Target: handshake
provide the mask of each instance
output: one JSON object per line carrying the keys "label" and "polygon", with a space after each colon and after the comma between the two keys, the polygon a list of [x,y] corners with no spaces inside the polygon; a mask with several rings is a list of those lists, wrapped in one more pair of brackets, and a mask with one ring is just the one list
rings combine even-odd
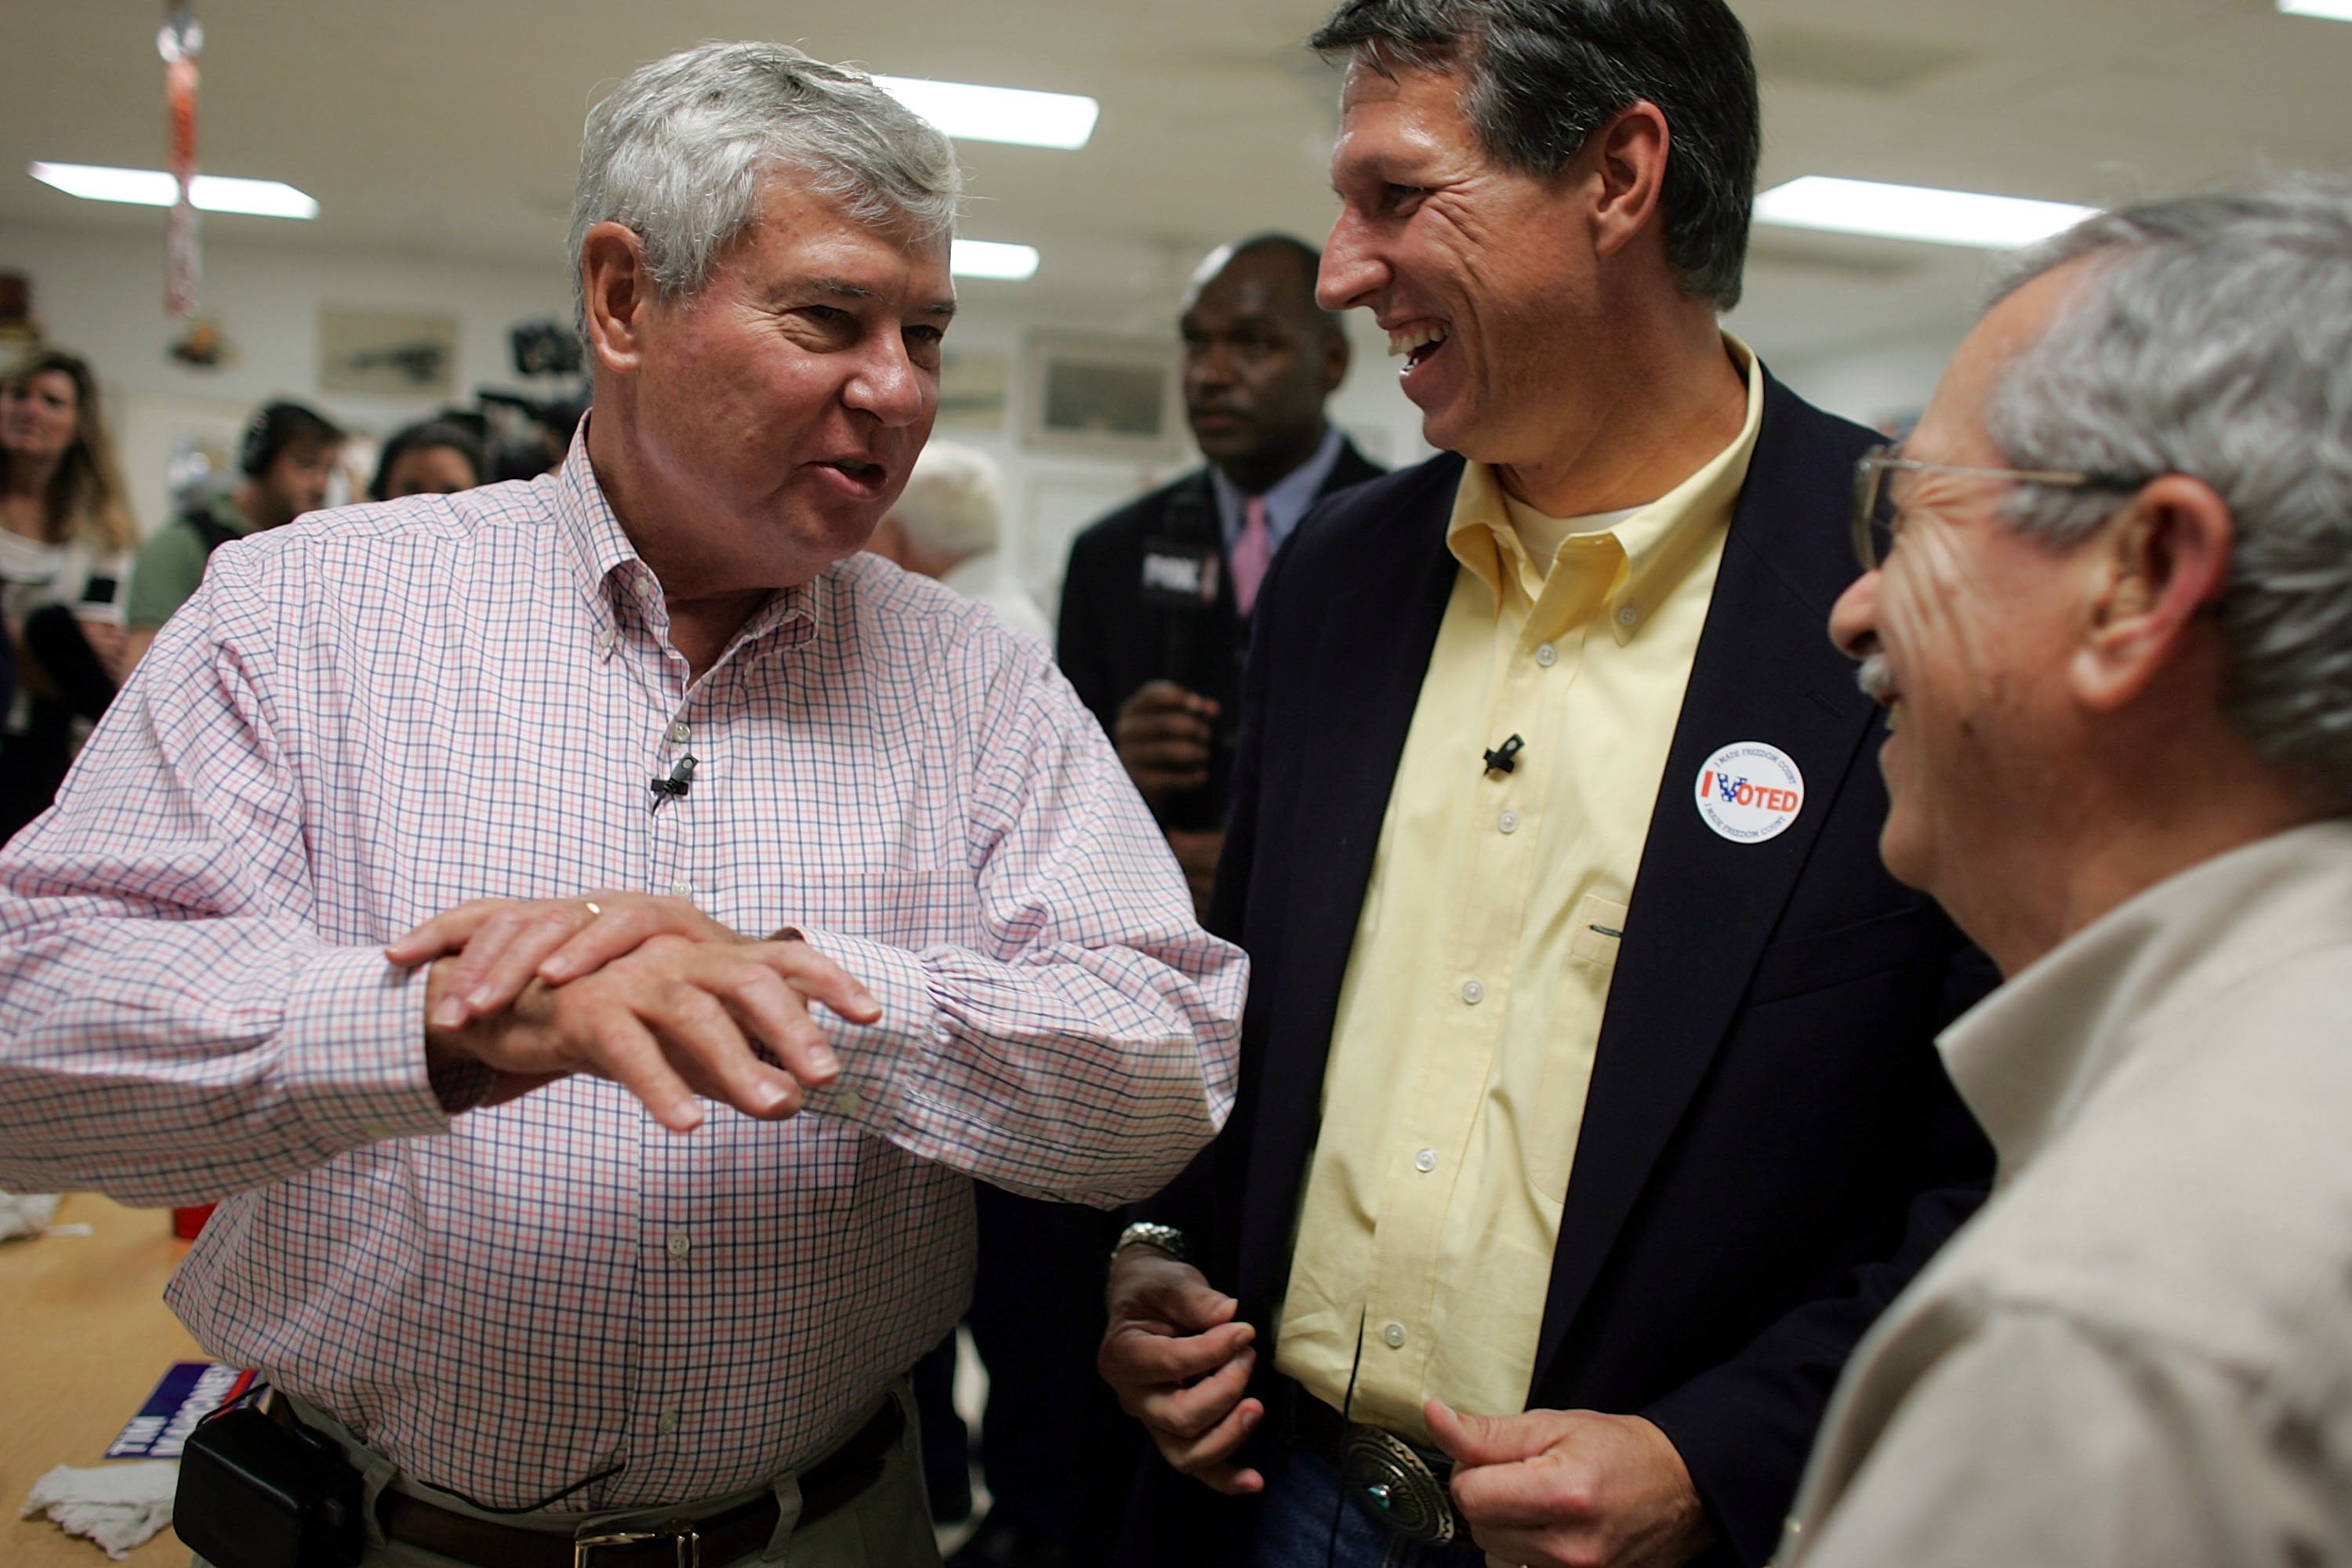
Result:
{"label": "handshake", "polygon": [[[698,1095],[724,1102],[752,1117],[781,1121],[801,1110],[804,1093],[838,1077],[841,1064],[810,1010],[813,1001],[861,1026],[881,1018],[880,1004],[863,985],[788,928],[765,941],[746,938],[709,919],[682,899],[598,890],[569,900],[475,900],[427,921],[386,947],[387,960],[403,968],[426,967],[425,1044],[428,1071],[452,1110],[503,1103],[562,1078],[583,1071],[623,1085],[673,1132],[690,1132],[704,1120]],[[455,1079],[477,1087],[454,1106],[442,1085]]]}

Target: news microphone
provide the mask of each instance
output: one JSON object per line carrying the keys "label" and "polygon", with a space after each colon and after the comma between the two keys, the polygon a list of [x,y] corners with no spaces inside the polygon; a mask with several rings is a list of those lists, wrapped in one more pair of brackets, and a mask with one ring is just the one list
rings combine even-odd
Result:
{"label": "news microphone", "polygon": [[1515,771],[1517,755],[1524,747],[1524,742],[1518,734],[1514,733],[1497,747],[1486,750],[1483,754],[1486,771],[1489,773],[1507,774]]}
{"label": "news microphone", "polygon": [[670,799],[684,796],[689,792],[698,760],[689,753],[676,759],[666,777],[656,777],[648,782],[655,797],[650,809],[657,811],[660,805]]}

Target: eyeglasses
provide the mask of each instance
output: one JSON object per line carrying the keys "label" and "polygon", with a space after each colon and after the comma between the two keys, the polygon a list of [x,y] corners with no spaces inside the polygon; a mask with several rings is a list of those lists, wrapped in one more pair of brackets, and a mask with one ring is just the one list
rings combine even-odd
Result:
{"label": "eyeglasses", "polygon": [[1893,549],[1902,523],[1900,508],[1893,495],[1894,476],[1935,473],[2007,479],[2011,482],[2075,489],[2137,489],[2143,481],[2115,476],[2056,470],[1998,468],[1925,462],[1895,456],[1894,447],[1881,446],[1872,449],[1856,462],[1851,521],[1852,540],[1857,560],[1864,572],[1878,570]]}

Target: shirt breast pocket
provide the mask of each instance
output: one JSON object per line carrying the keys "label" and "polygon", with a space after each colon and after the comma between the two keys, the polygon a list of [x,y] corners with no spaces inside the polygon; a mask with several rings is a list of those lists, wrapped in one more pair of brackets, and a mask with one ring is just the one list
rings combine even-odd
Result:
{"label": "shirt breast pocket", "polygon": [[1582,1123],[1597,1044],[1597,1031],[1622,944],[1627,905],[1590,894],[1577,903],[1569,937],[1569,964],[1560,977],[1555,1024],[1545,1043],[1533,1115],[1528,1120],[1522,1153],[1535,1189],[1556,1200],[1569,1183],[1576,1142],[1575,1130]]}
{"label": "shirt breast pocket", "polygon": [[1589,895],[1581,899],[1574,916],[1570,952],[1572,960],[1612,970],[1622,941],[1628,905]]}

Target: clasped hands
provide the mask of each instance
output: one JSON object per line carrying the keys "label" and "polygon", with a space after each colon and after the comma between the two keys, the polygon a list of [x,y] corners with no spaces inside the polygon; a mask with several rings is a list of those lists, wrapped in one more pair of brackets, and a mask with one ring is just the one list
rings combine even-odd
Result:
{"label": "clasped hands", "polygon": [[[1713,1533],[1682,1458],[1659,1428],[1643,1417],[1542,1409],[1498,1417],[1461,1414],[1433,1399],[1423,1409],[1431,1435],[1455,1463],[1451,1488],[1455,1507],[1492,1563],[1570,1568],[1669,1568],[1688,1561],[1709,1543]],[[1098,1352],[1098,1369],[1171,1466],[1224,1493],[1247,1495],[1264,1489],[1261,1473],[1235,1464],[1235,1457],[1265,1417],[1264,1404],[1246,1394],[1255,1363],[1255,1330],[1236,1318],[1239,1302],[1212,1287],[1199,1269],[1145,1245],[1123,1249],[1110,1271],[1108,1330]]]}
{"label": "clasped hands", "polygon": [[427,965],[425,1039],[428,1066],[479,1062],[496,1075],[486,1104],[500,1104],[567,1075],[585,1072],[623,1085],[673,1132],[691,1131],[705,1117],[698,1096],[724,1102],[751,1116],[777,1121],[798,1113],[806,1089],[832,1082],[841,1066],[808,1005],[816,1001],[854,1024],[872,1024],[882,1016],[878,1002],[849,973],[792,932],[763,941],[744,937],[704,915],[685,900],[599,890],[564,900],[472,900],[424,922],[385,948],[388,961],[405,969]]}

